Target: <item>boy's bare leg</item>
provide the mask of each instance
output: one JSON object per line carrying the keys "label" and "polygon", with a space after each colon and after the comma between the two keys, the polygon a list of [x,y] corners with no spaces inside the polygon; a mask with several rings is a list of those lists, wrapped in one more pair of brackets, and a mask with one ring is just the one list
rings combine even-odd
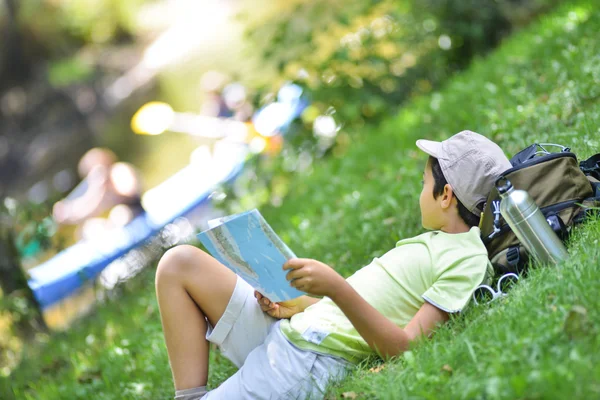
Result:
{"label": "boy's bare leg", "polygon": [[181,245],[167,251],[160,260],[156,274],[156,291],[171,369],[176,391],[207,385],[209,344],[205,338],[207,327],[205,316],[214,327],[225,311],[236,284],[237,278],[235,274],[211,256],[193,246]]}

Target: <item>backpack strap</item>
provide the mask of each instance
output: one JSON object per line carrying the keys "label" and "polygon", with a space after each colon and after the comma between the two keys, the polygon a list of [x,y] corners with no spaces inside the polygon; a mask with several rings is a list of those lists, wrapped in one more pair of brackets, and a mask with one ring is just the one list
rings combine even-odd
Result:
{"label": "backpack strap", "polygon": [[510,160],[511,165],[514,167],[524,163],[534,157],[537,153],[538,147],[537,143],[535,143],[522,150],[513,156]]}
{"label": "backpack strap", "polygon": [[594,194],[593,198],[599,202],[600,202],[600,182],[591,182],[592,186],[594,190]]}
{"label": "backpack strap", "polygon": [[598,153],[585,160],[580,162],[580,168],[584,174],[592,176],[598,180],[600,180],[600,153]]}
{"label": "backpack strap", "polygon": [[571,150],[570,148],[559,144],[549,143],[534,143],[516,154],[509,160],[513,168],[517,167],[535,158],[540,155],[548,155],[552,153],[546,149],[546,147],[555,148],[559,148],[561,153],[570,152]]}
{"label": "backpack strap", "polygon": [[508,247],[499,252],[490,260],[494,269],[496,275],[503,275],[507,273],[513,273],[520,274],[526,271],[527,264],[529,259],[529,256],[525,248],[522,245],[518,244],[517,245]]}
{"label": "backpack strap", "polygon": [[512,269],[516,270],[518,265],[521,261],[519,246],[512,246],[514,247],[509,247],[506,254],[506,258],[508,266]]}
{"label": "backpack strap", "polygon": [[585,199],[581,202],[581,210],[575,217],[573,221],[574,224],[578,224],[584,221],[593,214],[598,214],[600,211],[600,181],[597,180],[590,175],[589,174],[588,178],[593,189],[593,195]]}

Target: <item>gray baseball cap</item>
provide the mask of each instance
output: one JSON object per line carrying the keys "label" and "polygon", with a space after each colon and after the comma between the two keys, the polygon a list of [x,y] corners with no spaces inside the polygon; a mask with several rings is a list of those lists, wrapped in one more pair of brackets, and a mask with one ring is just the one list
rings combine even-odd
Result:
{"label": "gray baseball cap", "polygon": [[503,172],[512,167],[510,162],[500,147],[495,143],[482,135],[466,130],[456,134],[441,142],[419,139],[415,144],[424,152],[438,159],[443,174],[447,181],[452,187],[457,197],[469,211],[480,217],[481,211],[477,208],[478,204],[485,201],[496,180]]}

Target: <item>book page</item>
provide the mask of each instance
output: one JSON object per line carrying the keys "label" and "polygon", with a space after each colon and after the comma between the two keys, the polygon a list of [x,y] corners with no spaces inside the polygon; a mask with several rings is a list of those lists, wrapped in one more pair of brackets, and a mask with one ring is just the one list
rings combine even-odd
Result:
{"label": "book page", "polygon": [[293,288],[285,278],[287,272],[282,269],[284,262],[291,258],[295,258],[294,254],[272,229],[256,209],[244,213],[222,218],[221,224],[199,234],[198,237],[209,252],[218,260],[236,273],[263,295],[275,302],[283,301],[298,297],[306,293]]}

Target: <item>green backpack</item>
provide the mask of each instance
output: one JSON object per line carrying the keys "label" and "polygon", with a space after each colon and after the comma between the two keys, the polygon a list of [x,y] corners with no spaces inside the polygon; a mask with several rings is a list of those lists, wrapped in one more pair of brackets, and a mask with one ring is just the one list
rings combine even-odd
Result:
{"label": "green backpack", "polygon": [[[526,190],[536,203],[553,229],[562,240],[566,239],[574,225],[582,222],[592,213],[597,211],[600,206],[600,153],[593,156],[579,163],[575,154],[567,147],[550,144],[533,144],[515,155],[511,160],[512,167],[503,173],[499,179],[504,178],[508,179],[516,189]],[[517,273],[524,272],[528,264],[529,256],[527,249],[521,244],[499,212],[500,196],[495,186],[488,196],[480,223],[481,235],[496,274]],[[545,148],[550,146],[558,146],[562,151],[550,154]]]}

